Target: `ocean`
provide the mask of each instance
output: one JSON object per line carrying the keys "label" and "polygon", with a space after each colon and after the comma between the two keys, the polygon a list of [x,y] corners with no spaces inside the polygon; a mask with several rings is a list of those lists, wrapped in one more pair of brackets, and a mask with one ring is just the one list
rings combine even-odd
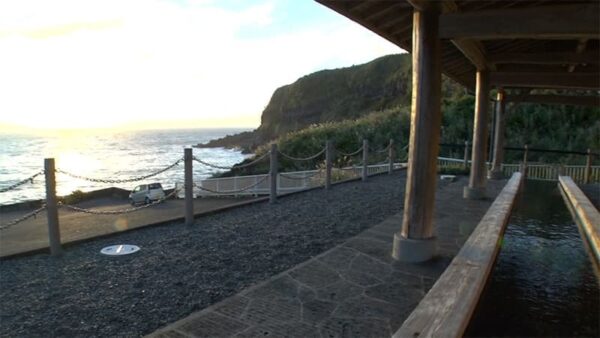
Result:
{"label": "ocean", "polygon": [[[102,179],[127,179],[150,174],[166,167],[183,157],[184,148],[228,135],[244,131],[249,129],[179,129],[177,130],[154,130],[107,132],[84,134],[80,132],[70,135],[48,136],[0,134],[0,189],[10,186],[44,169],[44,158],[55,158],[56,168],[81,176]],[[115,184],[94,182],[70,177],[64,174],[56,173],[57,187],[57,195],[62,196],[69,194],[76,190],[90,191],[114,186],[130,190],[142,183],[160,182],[165,189],[174,187],[176,183],[182,184],[184,175],[183,162],[181,164],[159,175],[137,182]],[[27,183],[7,192],[0,192],[0,205],[8,204],[45,198],[45,184],[43,174],[33,179],[33,184]],[[193,148],[194,155],[204,161],[222,166],[231,166],[244,160],[247,156],[236,150],[219,148]],[[194,180],[204,179],[219,171],[194,161]]]}

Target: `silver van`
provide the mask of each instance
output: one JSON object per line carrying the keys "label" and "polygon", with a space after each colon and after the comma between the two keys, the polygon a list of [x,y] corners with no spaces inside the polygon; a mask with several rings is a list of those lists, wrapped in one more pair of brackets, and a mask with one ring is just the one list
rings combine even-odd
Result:
{"label": "silver van", "polygon": [[161,183],[152,183],[150,184],[145,184],[135,187],[133,191],[129,195],[130,204],[135,205],[141,203],[149,204],[153,201],[164,199],[165,195]]}

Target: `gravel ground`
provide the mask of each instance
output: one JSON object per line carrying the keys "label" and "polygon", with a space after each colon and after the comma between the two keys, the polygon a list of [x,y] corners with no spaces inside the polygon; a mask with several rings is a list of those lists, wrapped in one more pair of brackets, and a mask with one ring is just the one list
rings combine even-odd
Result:
{"label": "gravel ground", "polygon": [[[288,269],[336,245],[402,210],[405,172],[401,171],[391,176],[384,175],[371,178],[367,183],[353,182],[334,186],[331,191],[315,190],[282,198],[276,205],[260,203],[197,219],[194,227],[176,223],[169,225],[142,229],[69,247],[62,259],[54,259],[45,254],[0,261],[0,337],[141,336],[219,301],[273,275]],[[141,252],[127,256],[109,257],[98,254],[101,248],[115,244],[134,244],[141,247]]]}

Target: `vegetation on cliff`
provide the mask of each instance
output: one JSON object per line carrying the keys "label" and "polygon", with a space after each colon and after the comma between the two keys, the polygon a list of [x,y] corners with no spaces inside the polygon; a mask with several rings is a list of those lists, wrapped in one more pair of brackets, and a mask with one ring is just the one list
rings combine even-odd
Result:
{"label": "vegetation on cliff", "polygon": [[[363,138],[368,139],[372,148],[377,149],[385,147],[392,138],[399,149],[407,144],[409,135],[411,87],[411,56],[406,54],[384,56],[365,64],[340,69],[320,71],[303,77],[292,84],[277,88],[263,113],[260,127],[254,131],[231,136],[211,142],[207,146],[239,147],[247,151],[252,151],[260,155],[267,151],[270,142],[276,142],[282,152],[298,157],[305,157],[316,153],[322,149],[327,139],[334,140],[337,148],[345,152],[350,152],[360,147]],[[526,143],[532,148],[584,151],[588,148],[600,149],[600,109],[596,107],[584,107],[521,103],[517,105],[509,104],[507,108],[506,134],[507,147],[521,147]],[[474,97],[459,85],[444,77],[442,84],[442,108],[443,116],[441,143],[463,145],[464,141],[472,139],[474,104]],[[572,155],[530,152],[529,161],[572,163],[583,164],[584,156]],[[323,156],[314,161],[298,164],[283,158],[280,162],[283,170],[311,169],[322,165]],[[260,173],[268,171],[268,163],[264,162],[257,167],[242,171],[238,169],[224,175]],[[462,157],[462,148],[441,147],[441,155]],[[507,162],[518,162],[522,157],[522,151],[508,151],[505,156]],[[361,159],[338,156],[336,165],[346,165],[357,163]],[[372,161],[382,161],[375,156]]]}

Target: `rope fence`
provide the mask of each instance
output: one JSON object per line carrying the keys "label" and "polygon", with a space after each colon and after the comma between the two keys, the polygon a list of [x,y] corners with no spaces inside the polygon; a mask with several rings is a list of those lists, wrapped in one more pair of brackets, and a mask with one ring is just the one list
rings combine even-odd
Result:
{"label": "rope fence", "polygon": [[195,161],[206,166],[211,167],[216,169],[227,170],[240,169],[244,168],[249,167],[261,161],[267,157],[270,156],[270,152],[267,152],[258,158],[248,163],[239,165],[229,166],[223,166],[212,164],[208,162],[202,160],[194,156],[193,159]]}
{"label": "rope fence", "polygon": [[280,173],[279,175],[287,179],[294,180],[304,180],[312,178],[320,174],[322,174],[323,170],[324,169],[319,169],[309,175],[301,175],[303,176],[297,175],[292,175],[285,173]]}
{"label": "rope fence", "polygon": [[322,150],[315,154],[311,156],[303,158],[294,157],[290,155],[284,153],[280,151],[278,151],[279,154],[283,156],[283,157],[293,161],[309,161],[317,158],[326,152],[326,148],[323,148]]}
{"label": "rope fence", "polygon": [[350,153],[346,153],[336,149],[336,153],[340,155],[349,157],[354,156],[362,152],[364,148],[362,146],[355,151]]}
{"label": "rope fence", "polygon": [[193,186],[201,190],[209,192],[215,194],[228,195],[241,193],[249,190],[256,187],[266,181],[269,177],[270,176],[266,175],[263,178],[252,184],[243,188],[239,189],[223,191],[219,191],[204,187],[205,186],[198,185],[194,183]]}

